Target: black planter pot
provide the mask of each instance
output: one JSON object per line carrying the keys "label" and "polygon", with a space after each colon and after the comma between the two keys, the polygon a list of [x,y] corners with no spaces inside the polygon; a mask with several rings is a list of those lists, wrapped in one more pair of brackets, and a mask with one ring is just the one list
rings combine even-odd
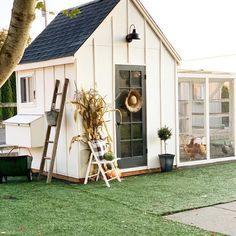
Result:
{"label": "black planter pot", "polygon": [[171,154],[159,154],[159,158],[160,162],[161,172],[167,172],[172,171],[173,167],[173,162],[175,155]]}

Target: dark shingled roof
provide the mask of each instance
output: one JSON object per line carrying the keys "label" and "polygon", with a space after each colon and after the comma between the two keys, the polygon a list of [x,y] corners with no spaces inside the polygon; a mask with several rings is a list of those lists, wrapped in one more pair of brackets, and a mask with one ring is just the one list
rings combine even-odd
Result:
{"label": "dark shingled roof", "polygon": [[112,10],[120,0],[97,0],[89,3],[78,7],[80,9],[81,13],[74,18],[71,18],[64,16],[61,11],[56,17],[45,29],[29,46],[25,51],[20,63],[21,64],[36,62],[59,58],[73,56],[75,53],[83,44],[96,29],[106,17]]}

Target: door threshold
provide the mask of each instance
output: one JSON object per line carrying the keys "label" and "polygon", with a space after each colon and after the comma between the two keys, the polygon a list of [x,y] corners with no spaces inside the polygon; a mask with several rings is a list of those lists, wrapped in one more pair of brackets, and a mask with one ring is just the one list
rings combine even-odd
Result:
{"label": "door threshold", "polygon": [[141,167],[137,167],[125,169],[121,169],[122,175],[122,177],[134,176],[139,175],[154,173],[160,172],[160,168],[155,168],[149,169],[148,166],[143,166]]}
{"label": "door threshold", "polygon": [[130,172],[135,171],[144,170],[148,169],[148,166],[140,166],[142,167],[137,167],[129,168],[121,169],[122,173]]}

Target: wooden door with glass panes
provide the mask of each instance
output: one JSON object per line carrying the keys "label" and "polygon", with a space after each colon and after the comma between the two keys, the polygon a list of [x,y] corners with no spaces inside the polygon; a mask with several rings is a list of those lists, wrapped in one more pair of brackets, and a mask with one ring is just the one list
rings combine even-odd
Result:
{"label": "wooden door with glass panes", "polygon": [[[147,165],[147,155],[146,132],[146,108],[145,104],[146,90],[146,83],[145,66],[134,66],[116,65],[116,108],[120,110],[122,115],[122,119],[117,111],[116,116],[116,130],[117,156],[122,159],[117,163],[121,169],[127,168],[138,167]],[[142,108],[137,112],[130,112],[127,108],[125,104],[125,100],[127,97],[130,90],[138,91],[142,98]]]}

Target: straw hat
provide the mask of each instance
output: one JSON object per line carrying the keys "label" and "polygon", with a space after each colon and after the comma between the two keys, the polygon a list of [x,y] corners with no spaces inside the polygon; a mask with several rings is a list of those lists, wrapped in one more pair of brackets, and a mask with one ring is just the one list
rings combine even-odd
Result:
{"label": "straw hat", "polygon": [[119,94],[118,98],[119,98],[117,101],[118,109],[126,109],[125,101],[129,93],[129,92],[128,90],[124,90]]}
{"label": "straw hat", "polygon": [[139,92],[137,91],[139,90],[131,90],[125,100],[125,104],[127,109],[131,112],[138,112],[142,107],[143,101],[141,96]]}

